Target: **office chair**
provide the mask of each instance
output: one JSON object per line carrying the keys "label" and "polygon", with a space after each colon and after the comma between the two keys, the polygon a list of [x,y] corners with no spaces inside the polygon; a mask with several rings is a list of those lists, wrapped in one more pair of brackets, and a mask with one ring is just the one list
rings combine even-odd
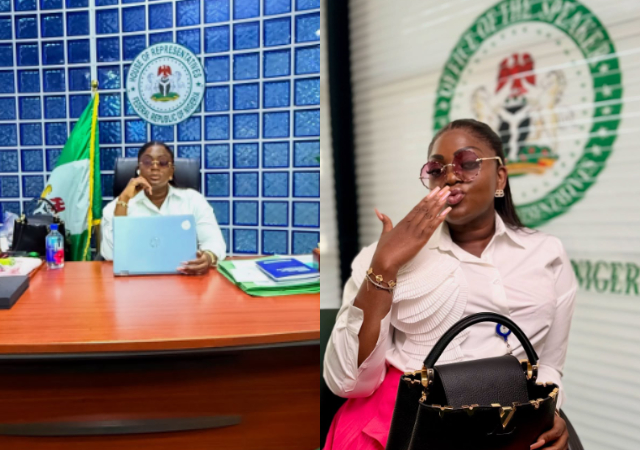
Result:
{"label": "office chair", "polygon": [[[175,168],[174,176],[179,187],[192,188],[200,192],[201,181],[200,170],[200,160],[189,158],[175,158],[174,162]],[[117,158],[115,164],[115,169],[113,187],[113,194],[114,198],[119,196],[131,179],[137,176],[135,173],[138,163],[136,157],[128,157],[126,158]]]}

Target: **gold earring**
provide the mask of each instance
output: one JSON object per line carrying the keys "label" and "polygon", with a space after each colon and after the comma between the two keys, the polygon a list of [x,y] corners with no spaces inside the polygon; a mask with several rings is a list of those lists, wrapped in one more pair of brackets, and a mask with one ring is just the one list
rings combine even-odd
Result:
{"label": "gold earring", "polygon": [[501,198],[505,196],[504,190],[498,189],[497,191],[496,189],[495,196],[497,198]]}

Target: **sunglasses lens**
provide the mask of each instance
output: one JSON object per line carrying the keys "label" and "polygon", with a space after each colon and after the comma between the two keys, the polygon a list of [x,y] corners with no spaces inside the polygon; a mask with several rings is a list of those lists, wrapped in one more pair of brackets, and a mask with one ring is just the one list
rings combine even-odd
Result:
{"label": "sunglasses lens", "polygon": [[[465,182],[472,181],[479,173],[481,161],[478,161],[478,157],[472,150],[466,150],[455,153],[453,163],[453,170],[456,176],[461,180]],[[428,180],[436,180],[442,177],[445,173],[445,166],[438,161],[430,161],[423,166],[420,174],[423,184],[428,187]]]}
{"label": "sunglasses lens", "polygon": [[432,179],[436,179],[443,175],[443,165],[436,161],[430,161],[423,167],[421,175],[422,177]]}
{"label": "sunglasses lens", "polygon": [[475,153],[469,150],[459,152],[455,155],[453,163],[454,165],[454,171],[459,178],[464,181],[471,181],[477,176],[480,168],[480,161],[477,161],[478,157]]}
{"label": "sunglasses lens", "polygon": [[148,168],[153,166],[156,162],[159,167],[165,168],[169,166],[171,161],[167,160],[154,160],[150,158],[142,158],[140,162],[143,165]]}

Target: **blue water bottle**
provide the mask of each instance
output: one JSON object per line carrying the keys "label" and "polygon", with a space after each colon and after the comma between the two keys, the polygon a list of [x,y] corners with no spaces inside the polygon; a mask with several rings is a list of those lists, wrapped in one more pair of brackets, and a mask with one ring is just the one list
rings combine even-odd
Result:
{"label": "blue water bottle", "polygon": [[50,227],[50,232],[46,238],[46,258],[47,266],[51,269],[56,269],[64,267],[64,237],[59,233],[57,224],[52,224]]}

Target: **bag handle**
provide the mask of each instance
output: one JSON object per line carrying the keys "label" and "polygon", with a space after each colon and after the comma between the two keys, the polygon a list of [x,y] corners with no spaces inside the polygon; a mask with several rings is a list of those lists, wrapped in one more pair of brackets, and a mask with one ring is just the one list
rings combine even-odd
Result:
{"label": "bag handle", "polygon": [[[13,251],[18,248],[18,244],[22,243],[22,239],[24,232],[24,228],[26,228],[22,225],[20,225],[16,226],[14,222],[14,231],[12,241],[11,250]],[[16,222],[20,223],[17,218]],[[18,230],[20,234],[18,236]]]}
{"label": "bag handle", "polygon": [[[49,209],[49,211],[54,218],[58,218],[58,215],[54,205],[49,199],[42,197],[35,197],[29,202],[34,202],[38,205],[42,203],[46,204],[46,205]],[[37,206],[36,207],[37,210]]]}
{"label": "bag handle", "polygon": [[536,366],[538,361],[538,357],[530,341],[521,329],[512,321],[506,317],[495,313],[483,312],[471,315],[460,320],[449,329],[439,340],[434,346],[424,361],[424,369],[433,369],[438,359],[452,340],[461,332],[472,325],[483,322],[494,322],[505,326],[511,330],[522,345],[527,355],[530,364]]}

